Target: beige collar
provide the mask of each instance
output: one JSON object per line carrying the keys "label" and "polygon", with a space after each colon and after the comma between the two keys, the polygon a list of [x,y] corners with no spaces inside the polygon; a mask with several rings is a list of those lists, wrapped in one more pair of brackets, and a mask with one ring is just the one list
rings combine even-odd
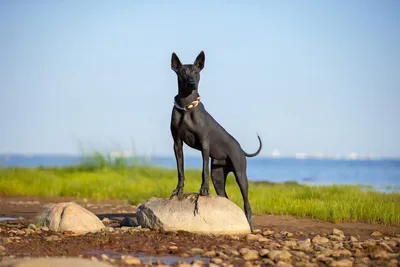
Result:
{"label": "beige collar", "polygon": [[198,98],[194,101],[193,101],[189,104],[183,107],[181,107],[178,103],[177,105],[176,100],[174,103],[175,107],[176,107],[181,110],[186,111],[190,110],[196,107],[197,107],[200,102],[200,97],[196,97]]}

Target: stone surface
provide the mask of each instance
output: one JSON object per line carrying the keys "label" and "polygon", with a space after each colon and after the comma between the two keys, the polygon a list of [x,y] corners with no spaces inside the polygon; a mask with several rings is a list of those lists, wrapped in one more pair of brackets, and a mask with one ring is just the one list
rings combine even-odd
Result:
{"label": "stone surface", "polygon": [[0,267],[55,267],[53,266],[62,267],[72,267],[70,266],[79,267],[108,267],[113,266],[107,263],[78,258],[71,258],[73,257],[65,258],[56,257],[54,258],[46,258],[42,258],[22,259],[12,260],[0,262]]}
{"label": "stone surface", "polygon": [[[198,197],[198,194],[184,194],[171,199],[159,198],[152,198],[139,206],[137,212],[137,219],[140,226],[152,229],[159,229],[165,231],[183,231],[199,233],[228,234],[250,234],[250,228],[244,213],[241,208],[227,198],[221,197],[214,195],[202,196]],[[197,201],[197,212],[195,215],[196,199]]]}
{"label": "stone surface", "polygon": [[61,202],[63,203],[52,204],[38,217],[37,222],[38,226],[47,226],[50,230],[63,232],[66,231],[70,231],[75,233],[82,234],[89,232],[96,232],[106,227],[104,225],[96,215],[82,207],[73,202]]}

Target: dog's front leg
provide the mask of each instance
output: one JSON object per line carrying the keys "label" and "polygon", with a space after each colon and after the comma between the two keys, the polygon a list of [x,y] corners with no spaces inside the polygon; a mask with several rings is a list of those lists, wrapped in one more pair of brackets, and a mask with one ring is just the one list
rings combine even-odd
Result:
{"label": "dog's front leg", "polygon": [[209,164],[210,150],[208,142],[202,142],[202,159],[203,163],[202,176],[202,182],[200,190],[200,195],[203,196],[209,195],[209,181],[208,176],[209,178]]}
{"label": "dog's front leg", "polygon": [[185,176],[184,178],[184,170],[183,151],[183,144],[181,139],[176,138],[174,141],[174,151],[177,164],[178,176],[178,183],[176,188],[173,192],[171,196],[171,198],[174,196],[181,194],[183,192]]}

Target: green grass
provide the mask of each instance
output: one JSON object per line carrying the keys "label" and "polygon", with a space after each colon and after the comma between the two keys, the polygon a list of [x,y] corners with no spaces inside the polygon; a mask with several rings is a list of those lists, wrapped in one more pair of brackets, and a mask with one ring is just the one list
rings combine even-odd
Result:
{"label": "green grass", "polygon": [[[169,197],[177,182],[176,170],[163,169],[134,162],[133,166],[129,166],[127,159],[121,158],[113,161],[98,154],[91,157],[86,157],[80,165],[60,168],[0,168],[0,195],[41,196],[72,196],[84,198],[105,199],[122,199],[137,204],[146,200],[151,197]],[[377,192],[357,186],[316,186],[300,185],[294,182],[288,182],[283,184],[261,183],[249,183],[249,196],[254,214],[270,214],[303,216],[336,222],[341,221],[356,221],[387,224],[389,225],[400,224],[400,193],[383,193]],[[201,170],[186,170],[185,192],[198,192],[201,182]],[[229,198],[242,208],[243,203],[239,189],[232,175],[227,179],[227,191]],[[215,194],[214,189],[210,181],[211,194]]]}

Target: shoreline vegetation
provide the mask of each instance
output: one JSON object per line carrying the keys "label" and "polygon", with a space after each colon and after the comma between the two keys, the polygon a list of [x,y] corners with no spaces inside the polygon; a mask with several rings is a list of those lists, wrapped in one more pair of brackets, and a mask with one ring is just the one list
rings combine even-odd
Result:
{"label": "shoreline vegetation", "polygon": [[[37,167],[33,168],[13,167],[0,167],[0,195],[17,196],[70,196],[82,198],[103,199],[120,199],[136,205],[152,197],[169,197],[177,183],[177,177],[176,170],[152,166],[144,162],[139,162],[137,158],[129,159],[122,157],[111,158],[97,152],[83,157],[81,163],[72,166],[58,167]],[[393,225],[400,224],[400,193],[382,193],[361,185],[327,185],[322,186],[298,184],[297,182],[271,183],[272,182],[249,181],[249,198],[254,215],[268,214],[283,215],[290,215],[313,218],[331,222],[352,221]],[[185,169],[185,192],[198,192],[201,182],[201,170],[193,169]],[[242,208],[243,204],[241,194],[233,175],[231,174],[227,178],[226,190],[229,198]],[[210,194],[216,193],[210,180]]]}

